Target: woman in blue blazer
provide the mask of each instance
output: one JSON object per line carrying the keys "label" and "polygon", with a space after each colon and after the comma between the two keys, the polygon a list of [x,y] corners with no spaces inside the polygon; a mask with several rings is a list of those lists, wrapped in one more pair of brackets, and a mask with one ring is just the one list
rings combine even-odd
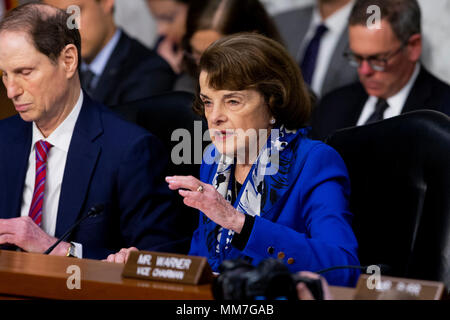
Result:
{"label": "woman in blue blazer", "polygon": [[[199,180],[193,177],[174,176],[165,178],[171,190],[178,190],[186,205],[200,210],[199,228],[194,232],[190,250],[190,255],[205,256],[214,271],[218,271],[222,261],[230,259],[244,259],[255,265],[267,258],[278,258],[284,262],[292,273],[302,270],[315,271],[339,265],[358,265],[357,243],[351,227],[352,216],[348,208],[350,185],[345,164],[336,151],[321,142],[308,139],[306,125],[311,113],[310,97],[297,66],[284,48],[277,42],[256,34],[240,34],[219,39],[205,51],[200,60],[199,92],[193,108],[207,118],[210,135],[213,143],[204,153]],[[358,272],[353,269],[341,269],[324,274],[330,284],[351,286],[356,283]]]}

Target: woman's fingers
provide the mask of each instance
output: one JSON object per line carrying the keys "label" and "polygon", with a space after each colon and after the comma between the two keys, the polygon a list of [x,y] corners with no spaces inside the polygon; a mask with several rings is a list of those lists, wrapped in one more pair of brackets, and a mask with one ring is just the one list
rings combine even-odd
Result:
{"label": "woman's fingers", "polygon": [[126,263],[128,259],[131,252],[134,251],[138,251],[138,249],[134,247],[129,247],[131,248],[123,248],[118,252],[115,254],[111,254],[104,260],[103,261],[118,263]]}
{"label": "woman's fingers", "polygon": [[192,207],[199,210],[203,211],[208,207],[214,207],[215,203],[211,202],[207,196],[205,195],[205,191],[199,192],[200,191],[195,191],[179,190],[178,192],[184,199],[183,201],[185,205]]}
{"label": "woman's fingers", "polygon": [[180,195],[184,197],[184,203],[189,206],[202,211],[209,206],[214,206],[215,204],[213,200],[215,195],[216,191],[213,186],[206,184],[191,176],[175,176],[171,177],[166,177],[166,181],[167,181],[171,190],[181,189],[177,191]]}
{"label": "woman's fingers", "polygon": [[212,185],[204,183],[191,176],[174,176],[172,177],[165,177],[170,189],[174,190],[181,189],[177,192],[184,198],[183,200],[184,204],[188,206],[201,211],[212,220],[223,227],[228,229],[232,228],[235,232],[240,232],[244,223],[245,218],[241,213],[242,217],[237,217],[237,212],[217,191]]}
{"label": "woman's fingers", "polygon": [[170,177],[166,177],[166,181],[169,185],[170,190],[183,189],[187,189],[193,191],[204,191],[202,190],[204,187],[204,183],[192,176],[168,176]]}

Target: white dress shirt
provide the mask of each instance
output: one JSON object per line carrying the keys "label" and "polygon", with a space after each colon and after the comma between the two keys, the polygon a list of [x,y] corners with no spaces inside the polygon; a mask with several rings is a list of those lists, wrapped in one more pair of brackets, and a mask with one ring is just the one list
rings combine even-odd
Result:
{"label": "white dress shirt", "polygon": [[89,65],[84,62],[82,62],[81,66],[81,70],[84,71],[88,68],[93,72],[95,76],[92,80],[91,87],[94,88],[96,87],[105,68],[110,58],[120,39],[122,31],[119,29],[117,29],[114,35],[101,51],[97,55],[94,59]]}
{"label": "white dress shirt", "polygon": [[[42,220],[41,227],[45,232],[51,236],[55,236],[56,225],[60,194],[67,156],[75,125],[79,115],[83,101],[83,93],[81,90],[79,97],[72,111],[62,123],[45,139],[42,134],[34,122],[32,125],[32,143],[29,158],[23,193],[23,198],[21,208],[21,216],[28,216],[34,190],[35,182],[36,166],[35,143],[40,140],[48,141],[53,147],[49,151],[47,158],[46,178],[42,211]],[[75,256],[82,258],[82,248],[81,244],[75,244]]]}
{"label": "white dress shirt", "polygon": [[350,1],[349,3],[334,13],[325,20],[323,21],[317,6],[314,7],[310,25],[302,44],[301,55],[299,61],[302,61],[305,49],[315,34],[317,28],[320,24],[324,24],[329,30],[322,36],[316,63],[315,70],[312,78],[311,89],[319,96],[321,96],[322,87],[329,67],[330,62],[334,53],[335,49],[342,34],[347,29],[348,21],[353,5],[353,1]]}
{"label": "white dress shirt", "polygon": [[[412,75],[406,85],[397,93],[386,100],[389,106],[384,112],[383,117],[385,119],[400,115],[411,90],[417,78],[420,71],[420,65],[421,64],[417,63],[414,70]],[[369,97],[364,106],[358,121],[357,126],[364,125],[369,118],[375,110],[375,107],[379,97],[370,96]]]}

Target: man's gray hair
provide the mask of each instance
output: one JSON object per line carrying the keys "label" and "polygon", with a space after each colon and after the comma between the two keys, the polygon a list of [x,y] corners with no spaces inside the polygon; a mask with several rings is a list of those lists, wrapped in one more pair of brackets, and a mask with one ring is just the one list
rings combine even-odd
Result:
{"label": "man's gray hair", "polygon": [[62,51],[66,45],[71,44],[76,46],[78,53],[78,68],[81,64],[81,37],[77,28],[69,28],[67,22],[70,17],[66,12],[57,8],[41,3],[28,3],[17,7],[6,14],[0,22],[0,33],[5,31],[18,32],[24,32],[28,34],[35,48],[40,52],[47,56],[52,62],[56,62]]}
{"label": "man's gray hair", "polygon": [[406,44],[412,35],[421,33],[421,11],[417,0],[356,0],[349,19],[349,25],[366,25],[371,14],[366,11],[371,6],[375,6],[379,7],[381,14],[381,20],[385,20],[388,21],[395,35],[401,43]]}

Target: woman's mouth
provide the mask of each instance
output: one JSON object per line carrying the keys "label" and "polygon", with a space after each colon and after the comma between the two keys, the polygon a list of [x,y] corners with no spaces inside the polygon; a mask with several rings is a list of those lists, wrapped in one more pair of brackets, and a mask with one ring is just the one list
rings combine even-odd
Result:
{"label": "woman's mouth", "polygon": [[214,136],[216,140],[222,140],[222,141],[227,139],[235,135],[234,130],[226,129],[224,130],[214,130]]}

